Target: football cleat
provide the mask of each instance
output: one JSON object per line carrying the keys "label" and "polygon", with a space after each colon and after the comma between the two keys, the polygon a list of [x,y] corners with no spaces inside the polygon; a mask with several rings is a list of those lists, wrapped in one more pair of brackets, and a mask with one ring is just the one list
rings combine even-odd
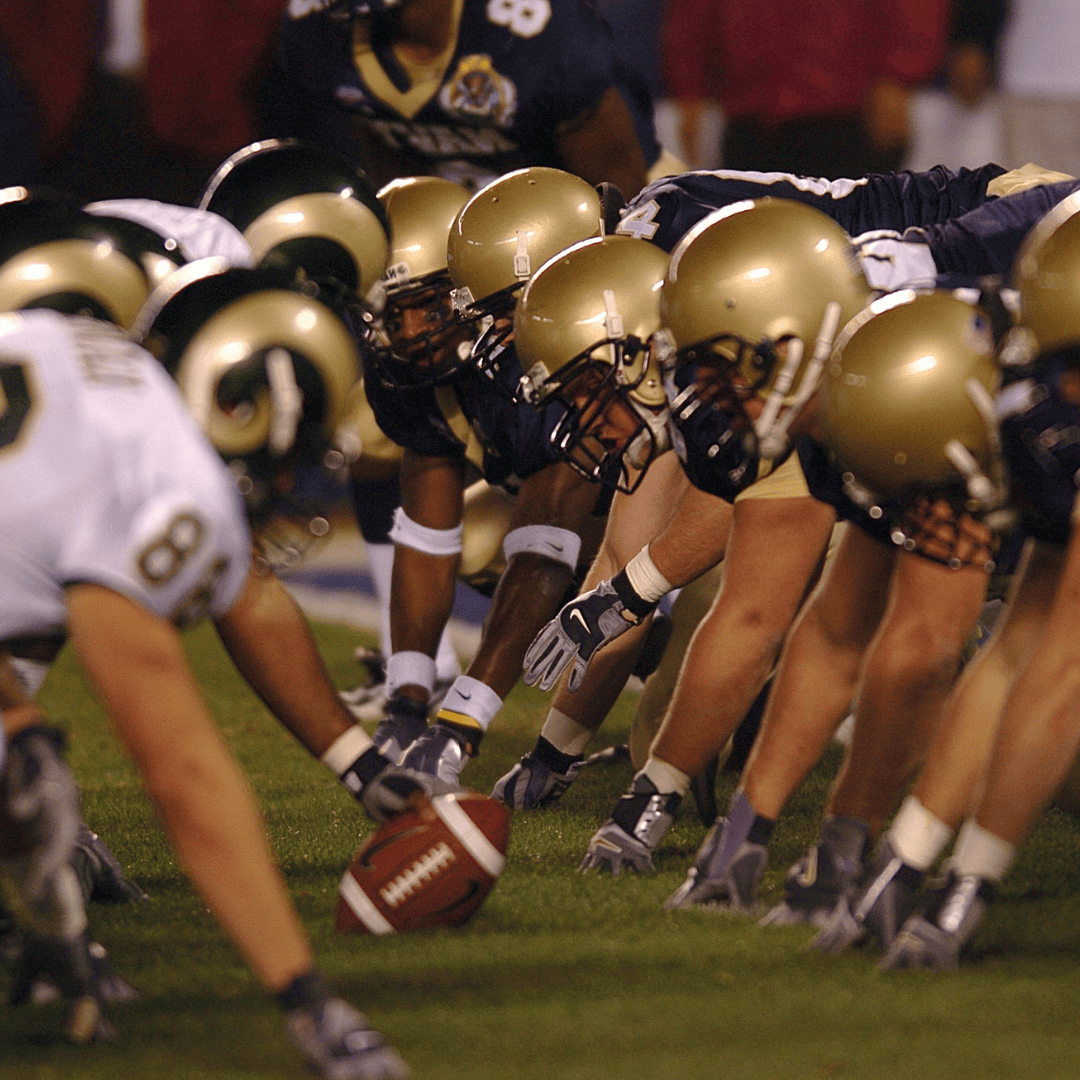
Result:
{"label": "football cleat", "polygon": [[869,937],[875,938],[884,950],[888,950],[906,918],[914,911],[923,874],[900,860],[886,836],[878,845],[868,865],[864,882],[853,896],[840,898],[830,916],[825,920],[810,946],[817,951],[828,954],[839,953]]}
{"label": "football cleat", "polygon": [[71,858],[71,864],[78,878],[86,902],[113,903],[145,900],[149,897],[137,884],[127,877],[119,861],[103,841],[85,823],[81,823]]}
{"label": "football cleat", "polygon": [[407,749],[400,759],[402,768],[425,774],[454,789],[460,788],[459,777],[464,766],[472,755],[472,748],[464,734],[446,724],[435,722],[428,726]]}
{"label": "football cleat", "polygon": [[699,907],[729,910],[741,914],[756,914],[758,890],[768,861],[767,849],[764,845],[744,840],[729,854],[725,849],[726,817],[715,822],[702,845],[685,881],[664,903],[664,909],[671,910]]}
{"label": "football cleat", "polygon": [[292,1041],[314,1072],[328,1080],[405,1080],[409,1074],[407,1066],[382,1035],[374,1029],[363,1015],[343,1000],[331,997],[312,1005],[299,1006],[285,1013],[286,1029]]}
{"label": "football cleat", "polygon": [[601,826],[593,836],[579,869],[583,872],[590,870],[609,871],[615,876],[624,869],[640,872],[653,872],[652,853],[670,829],[683,797],[676,792],[661,794],[649,778],[639,773],[634,779],[628,792],[617,802],[610,819]]}
{"label": "football cleat", "polygon": [[593,870],[610,872],[614,876],[618,876],[623,869],[639,873],[649,873],[654,871],[651,848],[627,833],[616,823],[609,819],[597,831],[591,839],[586,853],[579,867],[580,873]]}
{"label": "football cleat", "polygon": [[537,809],[554,807],[576,778],[581,767],[583,759],[579,754],[565,773],[559,773],[548,767],[534,751],[530,751],[505,775],[496,783],[492,791],[492,796],[513,810]]}
{"label": "football cleat", "polygon": [[825,821],[819,838],[787,873],[784,884],[784,899],[767,913],[760,926],[776,926],[810,924],[821,929],[841,899],[850,897],[856,890],[862,870],[862,857],[869,835],[868,827],[864,823],[848,818],[836,818]]}
{"label": "football cleat", "polygon": [[952,971],[958,968],[961,953],[984,919],[993,895],[993,884],[987,880],[974,875],[959,876],[950,871],[941,895],[925,915],[915,914],[908,917],[878,966],[879,970],[917,969],[939,971]]}

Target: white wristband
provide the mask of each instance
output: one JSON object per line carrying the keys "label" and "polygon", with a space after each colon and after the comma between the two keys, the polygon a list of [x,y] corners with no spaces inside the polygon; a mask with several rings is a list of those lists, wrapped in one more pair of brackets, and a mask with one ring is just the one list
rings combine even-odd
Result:
{"label": "white wristband", "polygon": [[502,700],[496,692],[484,683],[468,675],[461,675],[455,680],[436,714],[436,720],[444,719],[465,727],[477,727],[482,731],[486,731],[502,704]]}
{"label": "white wristband", "polygon": [[319,759],[340,777],[354,764],[359,757],[374,745],[369,735],[358,725],[354,725],[339,736],[326,750]]}
{"label": "white wristband", "polygon": [[436,682],[436,661],[426,654],[416,651],[400,651],[392,654],[386,663],[386,691],[388,697],[392,697],[397,689],[403,686],[412,685],[425,688],[430,696]]}
{"label": "white wristband", "polygon": [[672,590],[672,586],[656,567],[650,556],[647,544],[626,566],[625,570],[628,579],[635,592],[645,601],[657,602]]}
{"label": "white wristband", "polygon": [[509,532],[503,540],[503,549],[507,562],[516,554],[526,552],[538,554],[557,561],[575,569],[580,551],[581,541],[577,534],[569,530],[549,525],[536,524],[517,528]]}
{"label": "white wristband", "polygon": [[463,524],[451,529],[435,529],[422,526],[411,519],[401,506],[395,511],[393,524],[388,537],[393,542],[433,556],[452,556],[460,553],[462,549]]}

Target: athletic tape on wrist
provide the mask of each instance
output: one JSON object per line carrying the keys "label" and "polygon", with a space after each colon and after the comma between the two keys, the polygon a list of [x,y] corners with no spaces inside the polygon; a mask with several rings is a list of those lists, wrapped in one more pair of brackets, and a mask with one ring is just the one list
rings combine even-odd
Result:
{"label": "athletic tape on wrist", "polygon": [[353,725],[338,737],[322,754],[320,760],[340,777],[369,749],[373,746],[373,741],[359,725]]}
{"label": "athletic tape on wrist", "polygon": [[581,541],[577,534],[569,530],[553,526],[537,524],[519,527],[508,533],[503,542],[503,552],[508,563],[513,555],[526,552],[538,554],[567,565],[571,570],[575,569],[580,551]]}
{"label": "athletic tape on wrist", "polygon": [[399,687],[410,685],[418,686],[427,690],[430,696],[436,682],[436,662],[432,657],[417,651],[400,651],[392,654],[386,663],[386,693],[391,698]]}
{"label": "athletic tape on wrist", "polygon": [[672,590],[672,586],[656,567],[650,556],[648,544],[624,567],[627,577],[635,592],[644,600],[654,603],[659,602],[666,594]]}
{"label": "athletic tape on wrist", "polygon": [[393,542],[433,556],[449,556],[460,554],[462,548],[463,524],[451,529],[435,529],[422,526],[411,519],[402,507],[395,509],[393,525],[388,538]]}

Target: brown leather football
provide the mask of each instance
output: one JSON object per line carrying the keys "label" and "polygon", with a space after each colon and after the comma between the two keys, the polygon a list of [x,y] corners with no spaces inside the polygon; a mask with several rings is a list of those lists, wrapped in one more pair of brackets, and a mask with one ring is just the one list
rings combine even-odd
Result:
{"label": "brown leather football", "polygon": [[433,927],[462,925],[478,910],[503,869],[509,834],[509,812],[503,803],[469,790],[422,800],[418,807],[387,821],[368,838],[354,856],[339,885],[335,924],[339,932],[386,934]]}

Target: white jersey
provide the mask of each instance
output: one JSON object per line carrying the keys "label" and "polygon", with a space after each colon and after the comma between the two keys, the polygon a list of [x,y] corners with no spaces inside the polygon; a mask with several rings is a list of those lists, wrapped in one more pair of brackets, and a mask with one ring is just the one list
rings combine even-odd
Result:
{"label": "white jersey", "polygon": [[52,636],[65,631],[65,585],[87,581],[109,587],[178,625],[224,613],[238,595],[249,569],[251,540],[233,477],[198,428],[176,387],[159,363],[109,324],[40,310],[0,316],[0,613],[0,641],[19,636]]}
{"label": "white jersey", "polygon": [[155,232],[163,238],[175,240],[185,260],[190,261],[212,256],[225,257],[230,266],[248,268],[253,265],[252,251],[242,233],[226,219],[209,211],[163,203],[148,199],[117,199],[91,203],[83,209],[94,215],[117,217],[133,221]]}

